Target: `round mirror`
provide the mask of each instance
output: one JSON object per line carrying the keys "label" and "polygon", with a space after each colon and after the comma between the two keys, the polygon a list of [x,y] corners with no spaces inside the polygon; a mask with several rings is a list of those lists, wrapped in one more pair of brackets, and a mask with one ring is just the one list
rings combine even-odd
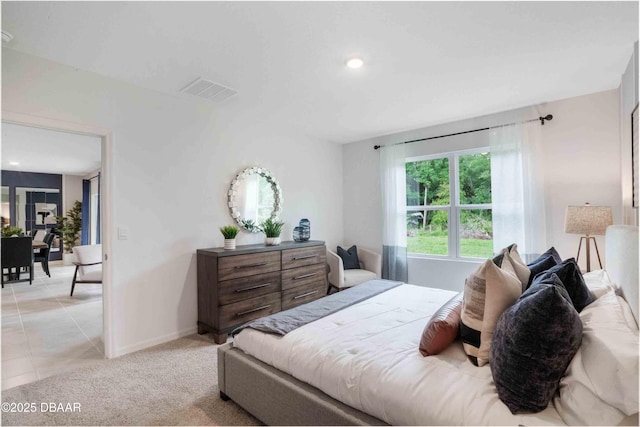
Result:
{"label": "round mirror", "polygon": [[241,172],[232,180],[228,196],[228,204],[231,214],[240,227],[248,231],[258,232],[258,225],[269,218],[275,219],[280,215],[282,204],[282,192],[279,184],[268,170],[257,167],[250,167]]}

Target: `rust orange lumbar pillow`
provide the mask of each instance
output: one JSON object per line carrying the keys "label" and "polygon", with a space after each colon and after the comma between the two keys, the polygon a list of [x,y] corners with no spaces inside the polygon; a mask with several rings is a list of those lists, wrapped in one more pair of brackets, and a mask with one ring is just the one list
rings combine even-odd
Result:
{"label": "rust orange lumbar pillow", "polygon": [[434,355],[438,354],[448,347],[458,336],[460,319],[464,294],[460,292],[445,304],[433,315],[424,329],[421,338],[419,348],[420,353],[424,356]]}

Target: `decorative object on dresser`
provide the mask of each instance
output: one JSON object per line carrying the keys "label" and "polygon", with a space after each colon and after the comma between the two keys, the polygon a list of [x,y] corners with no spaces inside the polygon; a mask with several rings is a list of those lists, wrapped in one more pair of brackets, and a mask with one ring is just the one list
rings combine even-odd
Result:
{"label": "decorative object on dresser", "polygon": [[327,287],[326,272],[326,248],[323,241],[312,241],[297,243],[289,241],[277,246],[268,246],[264,244],[244,245],[237,246],[235,250],[226,250],[222,248],[202,249],[197,250],[198,298],[198,334],[211,332],[216,343],[224,343],[232,330],[248,321],[294,307],[301,304],[315,300],[325,295]]}
{"label": "decorative object on dresser", "polygon": [[247,231],[256,233],[261,231],[257,225],[269,218],[275,220],[281,214],[283,200],[280,185],[273,175],[268,170],[258,167],[252,167],[242,170],[232,181],[228,193],[228,206],[232,217],[240,227]]}
{"label": "decorative object on dresser", "polygon": [[220,230],[224,237],[224,249],[231,250],[236,248],[236,243],[235,239],[239,231],[238,227],[232,226],[225,226],[220,228]]}
{"label": "decorative object on dresser", "polygon": [[590,263],[591,254],[590,251],[590,241],[593,240],[600,268],[603,269],[595,237],[595,235],[604,235],[607,227],[613,224],[612,217],[612,208],[609,206],[591,206],[588,202],[583,206],[568,206],[566,210],[565,223],[565,233],[576,234],[581,234],[576,263],[579,262],[582,241],[585,240],[586,246],[586,272],[591,272]]}
{"label": "decorative object on dresser", "polygon": [[260,224],[260,230],[265,233],[266,237],[266,242],[266,246],[279,245],[281,242],[280,236],[284,222],[278,221],[272,218],[268,218]]}
{"label": "decorative object on dresser", "polygon": [[293,241],[299,242],[308,241],[310,238],[310,221],[304,217],[300,221],[298,226],[294,228],[293,233]]}

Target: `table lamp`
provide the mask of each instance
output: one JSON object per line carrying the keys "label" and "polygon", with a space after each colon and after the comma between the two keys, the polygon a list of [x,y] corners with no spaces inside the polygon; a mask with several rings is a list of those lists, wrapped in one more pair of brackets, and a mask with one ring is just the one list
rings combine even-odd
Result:
{"label": "table lamp", "polygon": [[607,227],[613,223],[612,218],[612,208],[609,206],[592,206],[588,203],[582,206],[568,206],[566,210],[565,221],[565,233],[578,234],[583,235],[581,236],[576,259],[576,263],[579,261],[580,253],[583,240],[585,240],[586,246],[586,260],[587,272],[591,271],[590,268],[590,241],[593,240],[600,267],[602,266],[596,240],[593,236],[598,235],[604,235]]}

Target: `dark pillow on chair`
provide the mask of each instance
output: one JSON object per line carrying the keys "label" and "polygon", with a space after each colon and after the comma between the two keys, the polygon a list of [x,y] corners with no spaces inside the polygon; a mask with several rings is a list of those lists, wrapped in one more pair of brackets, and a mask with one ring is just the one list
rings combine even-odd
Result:
{"label": "dark pillow on chair", "polygon": [[361,269],[357,253],[357,249],[356,245],[354,245],[347,250],[346,250],[339,246],[337,248],[337,253],[341,258],[343,260],[343,264],[344,270],[353,269]]}
{"label": "dark pillow on chair", "polygon": [[524,412],[539,412],[545,409],[553,397],[560,381],[581,343],[582,337],[582,322],[558,276],[552,273],[548,278],[537,281],[510,307],[503,312],[496,326],[490,351],[490,367],[499,397],[513,414]]}
{"label": "dark pillow on chair", "polygon": [[566,290],[569,295],[574,307],[579,314],[585,307],[596,299],[588,288],[576,263],[574,258],[570,258],[555,266],[539,274],[534,278],[533,283],[540,282],[551,277],[552,274],[556,274],[563,284]]}
{"label": "dark pillow on chair", "polygon": [[559,263],[552,255],[548,255],[545,257],[540,257],[533,262],[527,265],[531,273],[528,282],[527,287],[528,289],[531,285],[535,276],[555,266]]}

